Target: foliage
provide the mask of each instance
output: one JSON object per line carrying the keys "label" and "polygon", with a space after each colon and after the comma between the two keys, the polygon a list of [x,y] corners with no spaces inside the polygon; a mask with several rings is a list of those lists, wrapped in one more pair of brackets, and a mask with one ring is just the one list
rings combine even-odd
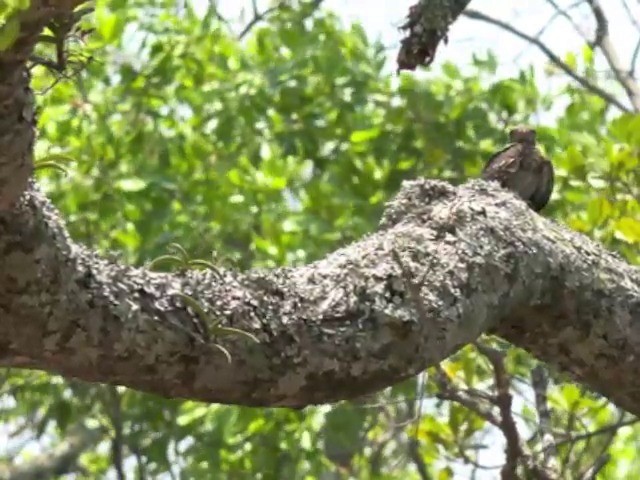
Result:
{"label": "foliage", "polygon": [[[210,257],[212,249],[242,268],[306,263],[374,229],[384,204],[404,180],[424,175],[460,182],[477,174],[488,155],[504,143],[507,124],[534,122],[561,97],[569,106],[539,128],[539,138],[556,165],[557,187],[547,214],[607,244],[633,262],[640,261],[640,115],[610,115],[603,101],[569,84],[557,92],[540,92],[533,69],[523,69],[515,78],[496,78],[497,59],[489,53],[477,57],[468,72],[449,64],[421,79],[409,74],[393,79],[385,68],[386,54],[381,45],[371,43],[359,25],[345,27],[329,11],[316,12],[305,2],[274,14],[241,42],[235,39],[210,9],[202,18],[189,6],[178,16],[171,1],[97,2],[95,35],[82,48],[95,57],[80,74],[61,82],[45,70],[37,70],[33,83],[41,94],[39,156],[64,155],[75,159],[66,175],[43,168],[37,176],[66,217],[73,237],[105,252],[116,251],[127,262],[142,264],[165,253],[168,245],[179,242],[192,257]],[[158,398],[125,389],[84,385],[39,373],[6,371],[0,411],[7,430],[24,429],[55,443],[74,424],[85,421],[104,426],[112,444],[122,431],[125,455],[134,459],[134,478],[172,472],[181,478],[245,478],[315,478],[328,469],[359,478],[417,478],[415,458],[410,454],[412,438],[417,440],[419,456],[433,475],[445,480],[471,466],[480,445],[500,435],[483,418],[454,402],[438,400],[438,376],[444,374],[456,387],[492,391],[492,369],[485,357],[469,346],[444,363],[441,372],[434,369],[361,403],[294,411],[229,407]],[[610,404],[556,377],[550,390],[554,427],[575,434],[595,430],[617,420],[619,413]],[[524,433],[536,430],[537,418],[531,403],[528,373],[535,363],[527,354],[489,339],[507,354],[506,363],[513,382]],[[611,444],[613,458],[602,478],[621,478],[640,467],[628,440],[638,438],[636,429]],[[584,470],[601,451],[605,436],[559,448],[568,473]],[[113,467],[108,447],[86,452],[80,460],[88,478],[98,478]],[[6,458],[28,461],[28,449],[20,455],[7,449]],[[585,53],[576,68],[591,69],[591,58]],[[533,438],[531,451],[539,451],[539,441]]]}

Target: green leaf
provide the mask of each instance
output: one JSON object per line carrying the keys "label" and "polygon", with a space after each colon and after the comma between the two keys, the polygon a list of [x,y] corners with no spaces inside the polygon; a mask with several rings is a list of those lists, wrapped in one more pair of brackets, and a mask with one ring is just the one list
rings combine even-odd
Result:
{"label": "green leaf", "polygon": [[14,43],[17,39],[19,35],[20,31],[20,21],[16,16],[6,21],[0,28],[0,51],[4,51],[12,47]]}
{"label": "green leaf", "polygon": [[187,426],[199,421],[206,417],[210,410],[210,407],[207,405],[193,404],[188,410],[177,417],[176,422],[180,426]]}
{"label": "green leaf", "polygon": [[256,343],[260,343],[257,337],[250,333],[243,330],[231,327],[221,327],[219,326],[215,328],[214,335],[220,336],[225,335],[233,335],[244,336],[249,339]]}
{"label": "green leaf", "polygon": [[439,471],[437,476],[438,480],[449,480],[454,478],[454,473],[451,467],[447,466]]}
{"label": "green leaf", "polygon": [[148,186],[147,182],[140,178],[134,177],[117,180],[115,184],[116,189],[126,192],[138,192],[144,190]]}
{"label": "green leaf", "polygon": [[623,217],[616,222],[615,231],[615,237],[625,242],[632,244],[640,243],[640,218]]}
{"label": "green leaf", "polygon": [[380,129],[376,127],[371,129],[355,131],[350,136],[350,141],[355,144],[365,142],[378,137],[380,133]]}

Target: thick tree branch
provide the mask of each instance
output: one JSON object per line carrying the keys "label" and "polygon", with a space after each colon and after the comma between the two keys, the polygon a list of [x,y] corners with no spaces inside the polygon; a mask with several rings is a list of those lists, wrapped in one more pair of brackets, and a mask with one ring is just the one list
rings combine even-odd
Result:
{"label": "thick tree branch", "polygon": [[580,75],[571,67],[559,57],[544,43],[539,39],[529,35],[519,30],[507,23],[475,10],[467,9],[463,13],[466,17],[484,22],[489,23],[505,30],[537,47],[551,62],[572,78],[585,89],[594,94],[600,97],[608,103],[612,104],[622,111],[631,113],[631,110],[613,95],[588,79]]}
{"label": "thick tree branch", "polygon": [[[640,371],[640,269],[629,265],[583,236],[536,215],[510,193],[479,180],[456,189],[443,182],[420,180],[406,183],[398,197],[390,203],[377,232],[306,267],[268,271],[234,272],[193,271],[180,274],[155,273],[109,262],[73,243],[49,201],[33,187],[14,211],[0,215],[0,362],[5,366],[18,366],[45,370],[88,381],[121,384],[162,395],[233,404],[298,407],[360,396],[411,376],[435,364],[487,331],[499,334],[550,363],[559,366],[631,412],[640,413],[640,391],[636,387]],[[194,333],[203,321],[211,326],[213,321],[250,332],[260,340],[257,344],[240,335],[206,338]],[[196,313],[183,305],[179,292],[195,298],[206,312],[196,323]],[[231,354],[231,364],[212,343],[221,343]]]}

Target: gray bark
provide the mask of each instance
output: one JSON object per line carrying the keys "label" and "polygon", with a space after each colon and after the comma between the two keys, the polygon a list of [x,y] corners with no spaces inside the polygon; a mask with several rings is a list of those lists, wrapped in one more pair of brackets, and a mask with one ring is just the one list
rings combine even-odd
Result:
{"label": "gray bark", "polygon": [[[88,381],[120,384],[162,395],[233,404],[296,407],[357,397],[407,378],[436,363],[485,332],[493,332],[567,372],[633,413],[640,413],[640,390],[636,387],[640,373],[640,271],[583,236],[538,216],[511,194],[479,180],[457,188],[442,182],[421,180],[409,182],[388,206],[377,232],[312,264],[301,268],[251,272],[217,271],[159,274],[104,259],[70,240],[59,214],[33,184],[28,187],[17,204],[13,205],[24,188],[23,165],[32,165],[33,121],[28,119],[33,107],[23,64],[35,35],[56,8],[68,8],[69,2],[48,2],[46,8],[34,0],[23,22],[23,35],[13,48],[0,54],[0,199],[0,365],[38,369]],[[259,344],[238,335],[216,336],[214,322],[252,332]],[[198,300],[206,317],[185,306],[179,292]],[[222,345],[231,353],[231,364],[215,345]]]}
{"label": "gray bark", "polygon": [[[233,404],[301,407],[306,405],[352,398],[400,381],[445,358],[484,332],[495,332],[538,357],[565,370],[630,411],[640,411],[636,385],[640,342],[640,271],[583,236],[539,216],[510,193],[478,180],[457,188],[438,181],[418,180],[407,183],[388,207],[377,232],[308,266],[268,271],[192,271],[174,274],[156,273],[104,260],[68,238],[62,221],[45,197],[32,188],[14,211],[0,215],[0,343],[1,365],[35,368],[88,381],[120,384],[162,395]],[[260,343],[235,335],[207,338],[203,331],[214,332],[210,320],[184,306],[176,293],[182,292],[198,300],[210,319],[255,334]],[[222,344],[232,354],[231,364],[212,343]]]}

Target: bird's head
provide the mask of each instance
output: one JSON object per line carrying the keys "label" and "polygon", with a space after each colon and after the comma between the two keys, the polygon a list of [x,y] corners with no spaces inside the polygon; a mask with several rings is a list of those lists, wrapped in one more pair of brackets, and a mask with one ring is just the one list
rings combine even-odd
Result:
{"label": "bird's head", "polygon": [[509,135],[510,141],[516,143],[535,144],[536,140],[536,131],[530,127],[519,125],[510,130]]}

